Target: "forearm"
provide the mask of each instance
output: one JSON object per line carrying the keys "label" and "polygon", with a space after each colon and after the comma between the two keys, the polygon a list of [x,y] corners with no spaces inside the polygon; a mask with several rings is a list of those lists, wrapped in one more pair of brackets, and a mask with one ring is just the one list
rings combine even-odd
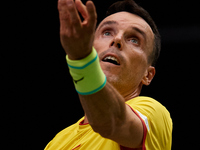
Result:
{"label": "forearm", "polygon": [[126,110],[125,102],[124,99],[112,85],[107,82],[104,88],[98,92],[91,95],[79,95],[82,106],[89,122],[93,129],[104,134],[112,132],[111,129],[114,130],[114,126],[115,128],[118,123],[119,126],[121,121],[122,123],[125,118]]}
{"label": "forearm", "polygon": [[126,115],[126,111],[125,100],[113,86],[107,82],[106,83],[107,79],[100,66],[98,57],[97,53],[94,48],[93,51],[85,58],[81,60],[76,61],[74,60],[70,60],[67,56],[67,61],[74,83],[76,90],[79,94],[80,100],[82,104],[84,110],[86,114],[86,118],[89,122],[93,129],[94,130],[102,135],[110,134],[118,128],[124,120]]}

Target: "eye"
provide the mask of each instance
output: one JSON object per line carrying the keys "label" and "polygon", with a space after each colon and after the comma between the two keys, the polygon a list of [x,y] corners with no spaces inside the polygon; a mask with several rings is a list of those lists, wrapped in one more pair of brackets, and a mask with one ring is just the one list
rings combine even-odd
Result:
{"label": "eye", "polygon": [[105,31],[103,34],[103,35],[108,36],[112,35],[111,34],[109,31]]}
{"label": "eye", "polygon": [[135,39],[130,39],[130,43],[131,42],[138,45],[139,43],[139,41],[138,40],[134,38]]}

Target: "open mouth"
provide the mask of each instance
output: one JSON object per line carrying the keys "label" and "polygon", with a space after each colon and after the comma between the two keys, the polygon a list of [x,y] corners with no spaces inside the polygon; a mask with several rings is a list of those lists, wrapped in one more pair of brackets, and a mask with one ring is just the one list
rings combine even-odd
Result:
{"label": "open mouth", "polygon": [[115,65],[120,65],[119,61],[116,57],[112,56],[107,56],[105,57],[104,57],[102,61],[111,63]]}

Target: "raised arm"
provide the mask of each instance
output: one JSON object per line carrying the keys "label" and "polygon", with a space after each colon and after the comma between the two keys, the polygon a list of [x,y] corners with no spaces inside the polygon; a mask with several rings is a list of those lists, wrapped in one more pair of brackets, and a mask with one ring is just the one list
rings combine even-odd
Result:
{"label": "raised arm", "polygon": [[[142,143],[143,135],[143,126],[141,121],[128,105],[125,104],[125,100],[111,84],[107,82],[101,90],[97,92],[92,94],[86,95],[78,94],[83,108],[86,115],[86,119],[92,127],[95,132],[97,132],[104,137],[113,140],[123,146],[132,148],[136,148],[141,147]],[[59,0],[58,5],[60,20],[60,36],[62,45],[70,60],[80,60],[88,56],[92,51],[95,29],[97,17],[95,7],[92,1],[88,1],[85,7],[80,0],[72,1],[74,0]],[[82,23],[78,14],[78,10],[85,20]]]}

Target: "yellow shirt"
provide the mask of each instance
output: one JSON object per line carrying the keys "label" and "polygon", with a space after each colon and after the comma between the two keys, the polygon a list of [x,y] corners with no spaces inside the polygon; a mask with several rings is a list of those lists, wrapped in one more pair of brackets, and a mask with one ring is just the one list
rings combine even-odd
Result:
{"label": "yellow shirt", "polygon": [[[172,134],[172,121],[169,113],[165,107],[155,100],[151,98],[139,96],[130,100],[126,102],[138,116],[141,120],[143,124],[144,132],[143,141],[143,145],[142,150],[171,150]],[[54,137],[52,141],[49,142],[45,149],[46,150],[132,150],[121,146],[119,144],[109,139],[103,138],[99,134],[94,132],[89,124],[82,124],[84,117],[76,123],[66,128],[60,132]]]}

